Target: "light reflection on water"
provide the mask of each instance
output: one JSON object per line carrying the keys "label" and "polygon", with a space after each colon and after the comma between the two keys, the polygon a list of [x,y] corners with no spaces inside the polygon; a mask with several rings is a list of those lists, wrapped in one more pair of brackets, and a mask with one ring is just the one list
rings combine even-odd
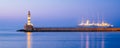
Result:
{"label": "light reflection on water", "polygon": [[27,32],[29,33],[17,32],[0,32],[0,48],[112,48],[116,47],[114,48],[118,47],[119,48],[120,44],[120,33],[113,33],[115,32],[111,33],[96,33],[92,32],[90,33],[84,32],[86,33],[77,32],[71,33],[67,32],[63,33],[64,32],[57,33],[53,32],[49,33],[45,32],[47,33],[40,32],[34,33]]}
{"label": "light reflection on water", "polygon": [[87,32],[86,35],[86,48],[89,48],[89,36]]}
{"label": "light reflection on water", "polygon": [[101,41],[102,46],[100,47],[104,48],[104,33],[102,31],[102,43]]}
{"label": "light reflection on water", "polygon": [[27,32],[27,48],[31,48],[32,44],[31,46],[31,32]]}
{"label": "light reflection on water", "polygon": [[[89,40],[89,33],[87,31],[85,36],[85,45],[83,44],[84,42],[83,42],[84,38],[83,37],[84,35],[82,33],[80,33],[81,36],[80,38],[81,39],[80,42],[81,43],[80,46],[81,48],[84,48],[83,46],[85,46],[85,48],[90,48],[90,40]],[[95,45],[97,48],[104,48],[104,35],[103,35],[103,32],[101,33],[101,36],[100,36],[101,37],[101,41],[100,42],[102,43],[100,44],[96,42],[96,45]],[[31,32],[27,32],[27,48],[31,48],[32,45],[31,45]],[[96,35],[100,35],[100,34],[97,33]],[[95,48],[93,45],[92,48]],[[99,47],[101,45],[101,47]],[[97,37],[97,36],[96,36]],[[63,45],[64,46],[64,45]],[[99,45],[99,46],[98,45]]]}
{"label": "light reflection on water", "polygon": [[[81,37],[80,36],[81,40],[82,41],[83,39],[83,35],[84,34],[80,33]],[[80,46],[82,47],[80,48],[83,48],[83,42],[81,42]]]}

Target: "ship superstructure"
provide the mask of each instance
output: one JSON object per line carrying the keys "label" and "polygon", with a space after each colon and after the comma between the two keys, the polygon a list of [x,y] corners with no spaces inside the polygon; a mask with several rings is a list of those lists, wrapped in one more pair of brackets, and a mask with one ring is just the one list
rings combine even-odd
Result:
{"label": "ship superstructure", "polygon": [[100,23],[94,23],[93,21],[91,24],[89,20],[84,21],[86,22],[82,21],[79,25],[78,23],[78,26],[83,27],[112,27],[114,26],[108,23],[103,21]]}

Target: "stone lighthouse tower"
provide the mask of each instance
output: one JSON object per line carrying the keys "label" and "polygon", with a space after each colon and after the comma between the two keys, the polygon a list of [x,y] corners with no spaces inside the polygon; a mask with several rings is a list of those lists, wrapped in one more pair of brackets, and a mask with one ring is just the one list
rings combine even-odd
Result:
{"label": "stone lighthouse tower", "polygon": [[24,30],[31,31],[33,30],[33,24],[31,22],[31,16],[30,11],[28,11],[27,22],[24,27]]}

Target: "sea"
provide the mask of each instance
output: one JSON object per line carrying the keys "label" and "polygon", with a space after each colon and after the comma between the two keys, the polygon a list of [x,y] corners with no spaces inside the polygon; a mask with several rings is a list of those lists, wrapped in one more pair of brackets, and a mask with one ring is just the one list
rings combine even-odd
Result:
{"label": "sea", "polygon": [[120,32],[26,32],[28,33],[22,32],[17,32],[16,29],[0,29],[0,48],[120,48]]}

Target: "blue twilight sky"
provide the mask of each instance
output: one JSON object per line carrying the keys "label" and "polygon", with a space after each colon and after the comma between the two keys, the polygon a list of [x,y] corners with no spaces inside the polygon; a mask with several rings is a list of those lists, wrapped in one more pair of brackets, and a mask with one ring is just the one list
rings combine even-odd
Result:
{"label": "blue twilight sky", "polygon": [[89,19],[92,21],[93,19],[94,21],[98,20],[98,16],[100,21],[101,19],[102,21],[102,18],[107,22],[116,26],[120,26],[119,20],[120,16],[120,1],[118,0],[0,0],[0,25],[3,29],[3,26],[10,27],[8,26],[13,27],[24,27],[22,26],[26,23],[27,11],[30,10],[31,12],[32,20],[32,24],[33,22],[34,26],[51,27],[57,27],[55,26],[62,27],[64,26],[69,27],[73,27],[77,25],[82,19],[82,18]]}

